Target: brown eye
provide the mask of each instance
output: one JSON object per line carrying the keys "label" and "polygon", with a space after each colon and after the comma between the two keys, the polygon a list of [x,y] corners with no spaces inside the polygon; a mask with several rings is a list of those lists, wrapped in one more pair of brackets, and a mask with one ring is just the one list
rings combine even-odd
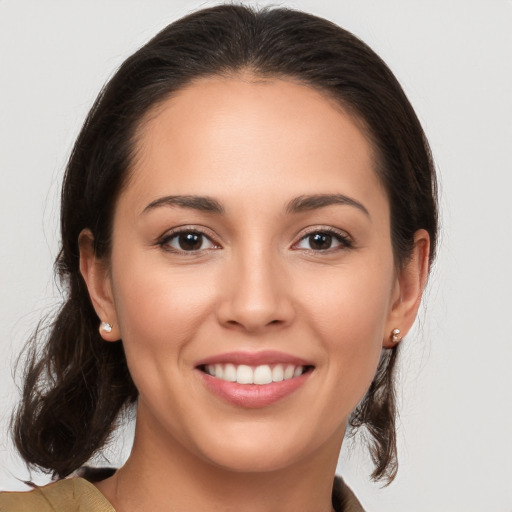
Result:
{"label": "brown eye", "polygon": [[337,232],[323,231],[315,231],[317,232],[312,232],[303,237],[295,247],[299,249],[305,249],[311,251],[318,251],[318,252],[336,249],[350,248],[352,244],[349,238]]}
{"label": "brown eye", "polygon": [[195,233],[186,233],[178,235],[178,242],[179,248],[186,251],[197,250],[201,248],[203,241],[203,235]]}
{"label": "brown eye", "polygon": [[178,232],[171,235],[164,240],[161,245],[168,249],[180,252],[190,252],[215,248],[216,246],[207,236],[200,232],[194,231],[181,231],[183,232]]}
{"label": "brown eye", "polygon": [[310,248],[314,250],[325,250],[331,248],[332,242],[332,235],[325,233],[314,233],[316,234],[309,235],[308,238]]}

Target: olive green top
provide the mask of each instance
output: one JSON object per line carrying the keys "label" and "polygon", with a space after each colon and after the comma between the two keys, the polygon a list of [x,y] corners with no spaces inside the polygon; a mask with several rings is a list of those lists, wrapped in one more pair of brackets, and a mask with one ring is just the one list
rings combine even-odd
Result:
{"label": "olive green top", "polygon": [[[38,487],[28,492],[8,492],[0,493],[0,512],[115,512],[114,508],[93,484],[83,478],[71,478],[58,481],[42,487]],[[351,491],[344,483],[341,478],[336,477],[333,489],[333,505],[336,512],[364,512],[362,507]]]}
{"label": "olive green top", "polygon": [[42,487],[38,487],[29,492],[14,492],[0,493],[0,512],[115,512],[114,508],[92,483],[82,478],[71,478],[62,480]]}

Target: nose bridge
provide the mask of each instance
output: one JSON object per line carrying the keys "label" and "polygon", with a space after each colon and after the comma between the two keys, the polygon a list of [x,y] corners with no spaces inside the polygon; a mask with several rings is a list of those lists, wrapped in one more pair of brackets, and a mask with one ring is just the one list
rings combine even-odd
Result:
{"label": "nose bridge", "polygon": [[268,241],[264,242],[254,240],[250,243],[234,250],[227,269],[226,282],[227,288],[220,310],[220,318],[223,323],[242,327],[248,331],[257,331],[269,325],[285,324],[290,321],[293,315],[293,308],[289,297],[283,270],[278,257]]}

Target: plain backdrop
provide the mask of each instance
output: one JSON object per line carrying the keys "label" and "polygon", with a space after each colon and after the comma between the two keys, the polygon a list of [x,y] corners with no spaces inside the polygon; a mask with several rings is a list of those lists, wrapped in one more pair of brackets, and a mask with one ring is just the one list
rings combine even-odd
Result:
{"label": "plain backdrop", "polygon": [[[404,343],[400,380],[399,457],[400,467],[397,480],[385,490],[369,482],[370,463],[363,449],[345,444],[338,468],[369,511],[512,512],[512,2],[504,0],[323,0],[272,2],[298,8],[326,17],[358,35],[381,55],[395,73],[419,115],[431,144],[439,173],[443,233],[439,255],[425,300],[420,324]],[[10,412],[19,395],[11,372],[18,352],[40,318],[60,301],[52,274],[52,265],[58,251],[58,219],[60,179],[74,139],[99,89],[125,58],[167,24],[190,11],[215,2],[172,0],[81,0],[0,0],[0,469],[0,489],[23,489],[19,480],[29,476],[15,454],[7,435]],[[107,452],[108,464],[120,465],[130,449],[130,427]],[[39,483],[47,481],[43,475],[31,475]]]}

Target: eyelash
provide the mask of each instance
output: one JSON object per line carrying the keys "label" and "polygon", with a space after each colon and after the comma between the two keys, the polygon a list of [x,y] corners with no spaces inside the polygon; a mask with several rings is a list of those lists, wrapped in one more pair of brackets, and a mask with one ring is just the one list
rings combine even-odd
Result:
{"label": "eyelash", "polygon": [[[222,248],[215,242],[210,235],[203,231],[194,227],[188,228],[182,227],[171,232],[166,233],[157,243],[162,249],[173,253],[194,255],[202,251]],[[306,252],[313,252],[317,254],[324,253],[330,253],[346,249],[351,249],[354,245],[351,237],[335,229],[334,228],[316,228],[302,235],[298,242],[293,245],[291,249],[300,250]],[[188,250],[171,247],[169,244],[173,240],[182,235],[197,235],[203,238],[201,242],[201,246],[206,238],[212,246],[205,249],[198,249]],[[330,247],[326,249],[319,249],[297,248],[296,246],[313,235],[326,235],[332,238],[340,244],[336,247]]]}
{"label": "eyelash", "polygon": [[[193,255],[205,250],[220,249],[220,245],[213,241],[212,236],[208,234],[204,231],[195,227],[193,228],[180,227],[173,231],[166,233],[157,243],[161,248],[167,251],[180,254],[188,254]],[[205,249],[186,250],[172,247],[168,244],[174,239],[178,239],[180,235],[196,235],[203,237],[201,246],[205,239],[208,240],[213,246]]]}
{"label": "eyelash", "polygon": [[345,249],[350,249],[354,247],[353,239],[345,233],[329,227],[321,228],[317,227],[302,235],[299,241],[293,245],[296,246],[301,242],[312,236],[317,234],[330,236],[340,244],[338,247],[331,247],[327,249],[322,250],[306,249],[298,249],[296,250],[311,251],[317,253],[330,253]]}

